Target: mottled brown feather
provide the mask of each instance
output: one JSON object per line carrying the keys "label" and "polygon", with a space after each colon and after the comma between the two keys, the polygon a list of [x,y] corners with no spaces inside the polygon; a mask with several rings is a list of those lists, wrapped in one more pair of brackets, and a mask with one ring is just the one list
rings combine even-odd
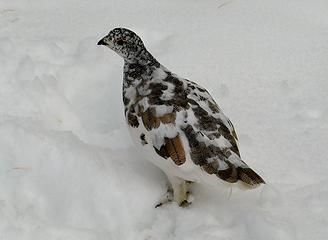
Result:
{"label": "mottled brown feather", "polygon": [[166,141],[164,143],[158,151],[158,149],[154,147],[155,151],[162,157],[166,159],[170,157],[175,163],[176,165],[180,165],[184,163],[186,160],[185,152],[183,146],[182,142],[178,134],[176,137],[172,138],[167,138],[163,139]]}
{"label": "mottled brown feather", "polygon": [[160,149],[158,151],[158,149],[154,147],[155,150],[157,154],[166,159],[170,156],[165,145],[162,145]]}
{"label": "mottled brown feather", "polygon": [[174,112],[170,113],[169,113],[162,116],[158,117],[161,122],[165,124],[170,123],[174,123],[176,118],[176,113]]}
{"label": "mottled brown feather", "polygon": [[209,108],[211,109],[213,113],[219,113],[220,111],[220,110],[217,104],[210,101],[208,101]]}
{"label": "mottled brown feather", "polygon": [[[175,138],[170,138],[164,137],[164,143],[160,149],[154,148],[157,154],[166,159],[169,157],[175,162],[175,164],[179,165],[183,164],[186,160],[185,152],[183,146],[182,142],[178,134]],[[145,111],[140,111],[139,114],[146,129],[151,130],[159,127],[161,123],[166,124],[174,123],[176,118],[176,112],[168,113],[161,116],[156,116],[156,108],[149,108]]]}
{"label": "mottled brown feather", "polygon": [[218,172],[219,164],[218,160],[215,160],[215,161],[205,164],[202,166],[203,170],[204,170],[209,174],[216,174]]}
{"label": "mottled brown feather", "polygon": [[175,163],[175,164],[179,165],[183,164],[186,160],[185,153],[182,142],[178,134],[176,137],[171,139],[169,138],[165,138],[165,144],[164,144],[166,148],[168,153],[171,158]]}
{"label": "mottled brown feather", "polygon": [[175,112],[171,113],[168,113],[162,116],[157,117],[156,114],[156,109],[154,108],[149,108],[145,111],[141,111],[139,112],[139,116],[141,116],[142,120],[143,123],[146,129],[149,130],[159,127],[161,122],[165,124],[171,123],[175,123],[174,122],[176,118],[176,114]]}
{"label": "mottled brown feather", "polygon": [[156,110],[153,108],[148,108],[147,110],[140,113],[142,120],[142,121],[144,125],[147,130],[152,130],[154,128],[158,128],[160,124],[160,122],[159,118],[156,117]]}
{"label": "mottled brown feather", "polygon": [[235,166],[229,162],[226,161],[229,167],[227,169],[223,170],[219,170],[217,174],[217,176],[223,180],[228,181],[226,182],[234,183],[238,181],[238,171],[236,167],[237,166]]}
{"label": "mottled brown feather", "polygon": [[130,126],[135,128],[139,126],[139,122],[137,117],[131,113],[129,113],[127,117],[128,123]]}
{"label": "mottled brown feather", "polygon": [[242,182],[246,183],[247,185],[254,186],[258,185],[262,183],[265,184],[265,181],[254,171],[250,168],[238,168],[238,172],[239,178]]}

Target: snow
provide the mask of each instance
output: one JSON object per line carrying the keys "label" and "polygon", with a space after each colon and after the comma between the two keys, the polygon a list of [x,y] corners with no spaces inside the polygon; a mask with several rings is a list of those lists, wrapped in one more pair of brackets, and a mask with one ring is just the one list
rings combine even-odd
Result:
{"label": "snow", "polygon": [[[326,239],[328,228],[327,144],[328,140],[328,67],[328,2],[324,0],[270,0],[230,1],[198,0],[156,1],[149,0],[109,1],[66,0],[50,1],[0,0],[0,240],[24,240],[73,240],[136,239],[144,240],[179,239]],[[161,63],[173,72],[197,82],[207,88],[233,123],[239,136],[242,156],[268,183],[265,187],[250,191],[228,190],[199,185],[193,190],[194,202],[190,208],[182,209],[173,204],[156,209],[153,207],[166,190],[164,175],[154,166],[148,164],[133,146],[124,122],[121,92],[123,61],[116,54],[95,44],[112,29],[120,26],[133,29],[141,36],[148,48]]]}

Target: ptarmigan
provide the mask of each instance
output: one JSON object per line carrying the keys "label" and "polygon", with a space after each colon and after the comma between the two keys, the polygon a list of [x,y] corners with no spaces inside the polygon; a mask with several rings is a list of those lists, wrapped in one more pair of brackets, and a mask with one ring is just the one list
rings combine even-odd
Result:
{"label": "ptarmigan", "polygon": [[223,113],[206,89],[193,82],[178,76],[164,67],[147,51],[141,39],[133,31],[123,28],[115,28],[106,36],[99,41],[97,45],[105,45],[114,51],[124,59],[123,94],[123,100],[125,108],[125,116],[135,142],[143,148],[146,158],[165,172],[173,190],[173,199],[181,206],[188,205],[189,182],[203,182],[214,185],[222,184],[223,186],[242,185],[247,188],[252,188],[266,182],[241,159],[237,143],[237,135],[231,122]]}

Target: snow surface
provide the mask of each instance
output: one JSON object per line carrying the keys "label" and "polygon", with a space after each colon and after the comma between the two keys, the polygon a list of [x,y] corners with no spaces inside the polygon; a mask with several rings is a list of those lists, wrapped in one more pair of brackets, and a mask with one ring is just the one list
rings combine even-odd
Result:
{"label": "snow surface", "polygon": [[[113,0],[59,0],[55,1],[33,0],[0,0],[0,240],[89,240],[126,239],[131,240],[238,239],[328,239],[328,186],[327,182],[328,128],[328,2],[324,0],[251,0],[247,1],[181,0],[170,1],[136,0],[125,1]],[[199,184],[194,190],[194,203],[190,208],[182,209],[173,204],[154,210],[154,205],[165,191],[165,178],[161,171],[146,162],[132,146],[124,121],[121,95],[122,73],[122,59],[107,49],[95,45],[112,28],[120,26],[133,29],[142,37],[149,49],[160,62],[174,72],[197,82],[207,88],[233,122],[239,135],[241,152],[245,161],[256,170],[269,184],[262,188],[247,192],[234,189],[231,195],[227,189],[215,190]]]}

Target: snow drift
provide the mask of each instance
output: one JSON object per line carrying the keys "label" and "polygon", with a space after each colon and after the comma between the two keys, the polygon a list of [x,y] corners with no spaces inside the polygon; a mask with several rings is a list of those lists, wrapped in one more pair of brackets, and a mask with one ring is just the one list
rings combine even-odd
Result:
{"label": "snow drift", "polygon": [[[72,240],[135,239],[149,240],[176,239],[326,239],[328,218],[327,153],[328,132],[327,81],[328,50],[327,33],[328,22],[326,1],[249,1],[152,1],[148,0],[128,1],[59,1],[53,2],[37,0],[32,2],[1,0],[0,8],[0,239],[8,240],[25,239],[68,239]],[[97,41],[111,29],[120,26],[134,29],[143,39],[147,47],[160,62],[178,74],[196,81],[208,89],[235,125],[239,137],[242,157],[269,183],[263,188],[246,192],[235,190],[231,193],[218,189],[214,191],[206,186],[199,185],[194,188],[194,203],[189,209],[180,209],[174,203],[155,210],[154,206],[165,190],[165,178],[161,171],[147,162],[135,151],[125,127],[121,97],[122,61],[115,54],[96,46]]]}

